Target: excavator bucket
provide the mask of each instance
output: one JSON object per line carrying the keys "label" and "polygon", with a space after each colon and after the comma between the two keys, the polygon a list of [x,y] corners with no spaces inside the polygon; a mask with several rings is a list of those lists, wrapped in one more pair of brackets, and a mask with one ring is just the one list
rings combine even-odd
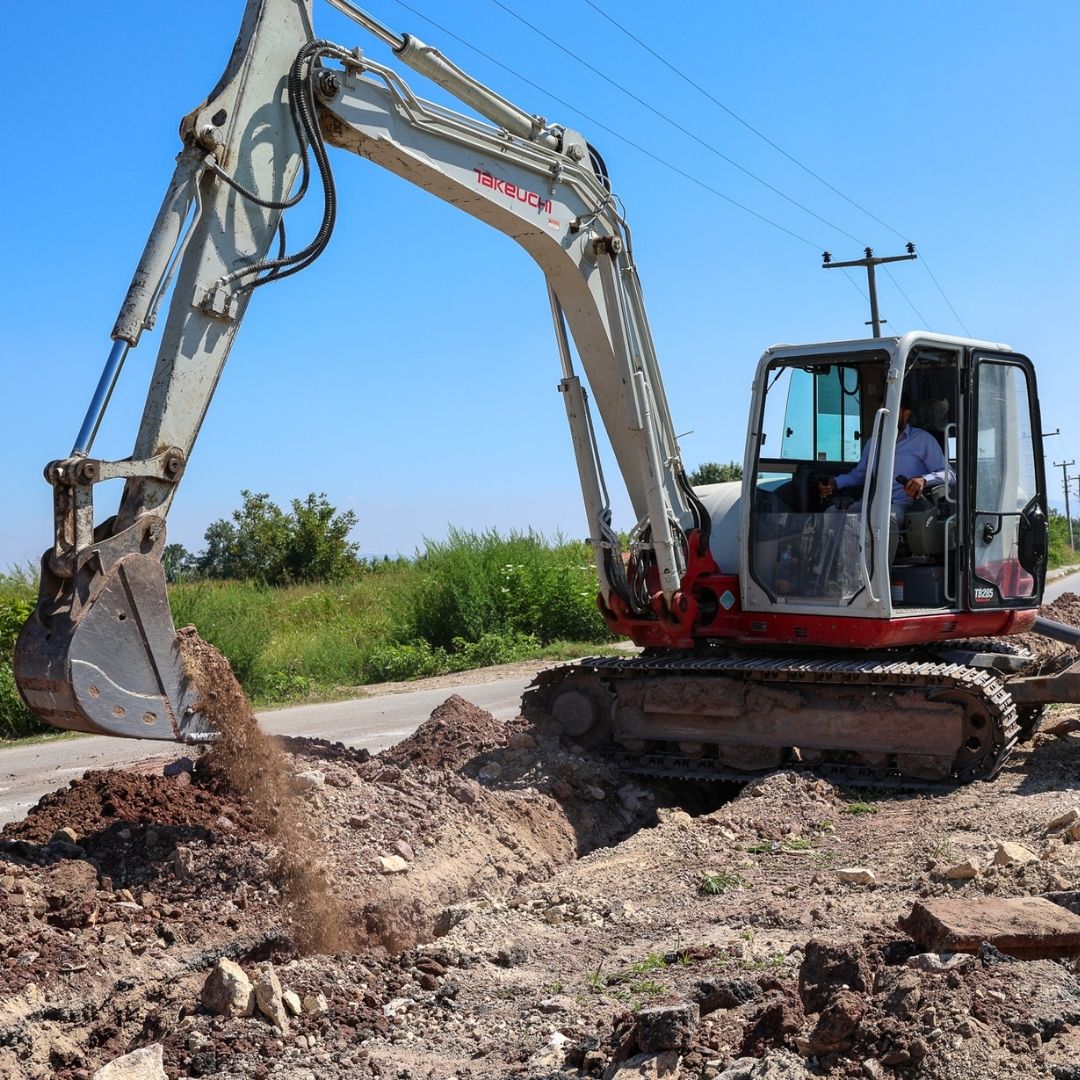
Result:
{"label": "excavator bucket", "polygon": [[212,739],[213,731],[198,710],[198,689],[186,676],[170,611],[163,568],[156,550],[126,552],[104,569],[98,551],[82,563],[74,578],[59,578],[49,569],[51,551],[43,558],[41,591],[37,608],[24,627],[17,642],[13,663],[16,682],[29,709],[43,720],[58,728],[123,737],[188,742]]}

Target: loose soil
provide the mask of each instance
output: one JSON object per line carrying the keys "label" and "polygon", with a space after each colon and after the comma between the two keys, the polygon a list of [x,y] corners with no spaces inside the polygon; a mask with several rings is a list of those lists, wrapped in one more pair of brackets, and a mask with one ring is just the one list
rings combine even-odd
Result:
{"label": "loose soil", "polygon": [[[926,957],[897,924],[919,899],[1066,895],[1080,889],[1080,844],[1047,824],[1080,803],[1080,709],[1053,710],[1053,731],[1018,749],[997,780],[941,794],[874,795],[784,771],[738,788],[657,784],[633,778],[525,720],[503,725],[469,702],[461,686],[408,739],[377,756],[315,739],[272,740],[262,735],[225,661],[191,634],[183,634],[185,660],[224,739],[193,761],[179,756],[160,773],[91,772],[51,794],[0,834],[0,1077],[88,1080],[106,1063],[139,1047],[161,1045],[166,1076],[420,1080],[664,1076],[689,1080],[797,1078],[1080,1078],[1080,980],[1075,959],[1017,961],[986,947],[976,956]],[[251,974],[271,963],[281,984],[312,1006],[277,1027],[264,1015],[225,1017],[200,1006],[202,983],[222,956]],[[1023,845],[1034,857],[1023,865],[990,862],[1002,841]],[[1059,621],[1080,622],[1080,598],[1069,594],[1044,612]],[[1039,657],[1059,665],[1066,649],[1036,638]],[[976,876],[954,881],[945,872],[968,859]],[[872,872],[868,885],[846,881],[850,867]]]}

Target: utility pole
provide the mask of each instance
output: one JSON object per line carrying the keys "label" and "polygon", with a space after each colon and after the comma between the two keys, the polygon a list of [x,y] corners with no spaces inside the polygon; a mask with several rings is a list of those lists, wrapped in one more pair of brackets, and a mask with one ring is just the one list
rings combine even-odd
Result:
{"label": "utility pole", "polygon": [[1076,462],[1072,460],[1067,462],[1054,463],[1054,467],[1061,467],[1063,471],[1063,483],[1065,498],[1066,515],[1068,523],[1069,537],[1070,548],[1075,548],[1073,533],[1073,526],[1070,507],[1069,496],[1069,482],[1071,478],[1067,475],[1067,468]]}
{"label": "utility pole", "polygon": [[872,325],[873,337],[881,337],[881,319],[879,314],[876,284],[875,266],[887,263],[917,259],[914,243],[908,242],[906,246],[907,254],[887,257],[874,257],[872,248],[868,247],[864,249],[865,256],[863,259],[836,263],[832,262],[832,254],[826,251],[822,254],[822,267],[826,269],[835,268],[865,267],[867,271],[871,319],[866,325]]}

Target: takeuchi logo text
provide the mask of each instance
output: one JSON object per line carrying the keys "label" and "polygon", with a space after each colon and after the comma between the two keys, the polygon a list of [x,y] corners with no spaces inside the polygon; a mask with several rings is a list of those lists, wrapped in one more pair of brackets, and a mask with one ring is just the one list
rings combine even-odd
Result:
{"label": "takeuchi logo text", "polygon": [[539,212],[552,213],[552,200],[544,198],[539,194],[498,178],[489,172],[478,168],[473,168],[479,185],[496,191],[508,197],[522,202]]}

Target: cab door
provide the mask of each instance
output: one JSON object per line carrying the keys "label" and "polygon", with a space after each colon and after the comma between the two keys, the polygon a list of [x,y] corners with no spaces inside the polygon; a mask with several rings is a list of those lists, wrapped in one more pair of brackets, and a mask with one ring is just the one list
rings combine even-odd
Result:
{"label": "cab door", "polygon": [[972,350],[969,369],[966,503],[968,507],[965,566],[969,610],[1036,606],[1041,602],[1049,542],[1041,427],[1033,366],[1028,359],[1019,355]]}

